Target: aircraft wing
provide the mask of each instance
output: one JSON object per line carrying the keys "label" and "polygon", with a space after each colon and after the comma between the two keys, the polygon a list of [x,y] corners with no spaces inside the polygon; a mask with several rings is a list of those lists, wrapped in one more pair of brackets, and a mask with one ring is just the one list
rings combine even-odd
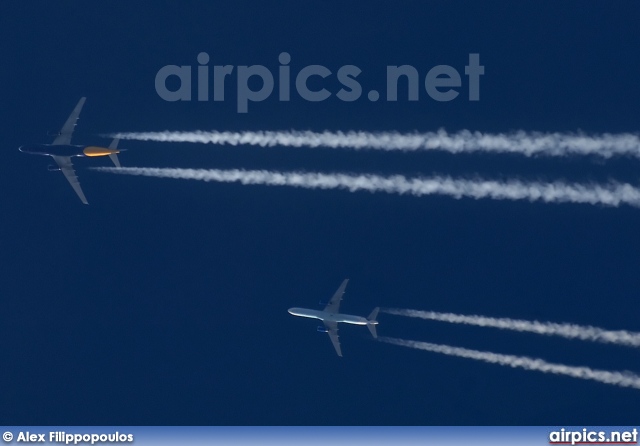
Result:
{"label": "aircraft wing", "polygon": [[60,168],[60,169],[70,184],[81,200],[85,204],[89,204],[82,190],[78,179],[73,168],[70,157],[52,155],[52,157],[56,162]]}
{"label": "aircraft wing", "polygon": [[53,142],[53,145],[66,145],[70,144],[72,135],[76,125],[76,123],[87,97],[82,97],[63,126],[59,134]]}
{"label": "aircraft wing", "polygon": [[323,321],[330,339],[335,349],[338,356],[342,357],[341,348],[339,340],[338,329],[338,324],[335,322],[327,321]]}
{"label": "aircraft wing", "polygon": [[344,293],[346,287],[349,279],[345,279],[340,286],[324,309],[324,311],[331,313],[338,313],[339,311],[340,302]]}

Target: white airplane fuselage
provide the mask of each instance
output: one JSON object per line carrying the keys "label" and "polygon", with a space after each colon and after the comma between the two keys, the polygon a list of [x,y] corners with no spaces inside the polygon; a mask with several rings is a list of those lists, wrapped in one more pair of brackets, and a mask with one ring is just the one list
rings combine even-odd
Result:
{"label": "white airplane fuselage", "polygon": [[317,310],[293,307],[289,309],[288,312],[293,315],[303,317],[318,319],[325,321],[340,323],[345,323],[359,325],[377,324],[377,321],[370,321],[365,318],[360,316],[337,313],[333,313]]}

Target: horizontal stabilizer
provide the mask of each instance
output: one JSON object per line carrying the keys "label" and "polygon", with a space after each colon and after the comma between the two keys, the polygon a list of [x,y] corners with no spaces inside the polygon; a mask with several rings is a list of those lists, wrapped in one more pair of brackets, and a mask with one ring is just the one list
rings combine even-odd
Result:
{"label": "horizontal stabilizer", "polygon": [[367,326],[373,337],[373,338],[377,339],[376,325],[374,324],[367,324]]}
{"label": "horizontal stabilizer", "polygon": [[[120,168],[121,166],[118,158],[116,153],[111,153],[113,154],[109,154],[109,157],[112,161],[116,167]],[[119,142],[119,138],[115,138],[109,146],[109,149],[116,150]]]}
{"label": "horizontal stabilizer", "polygon": [[376,319],[379,312],[379,307],[376,307],[367,318],[368,320],[367,326],[373,337],[377,339],[376,325],[378,324],[378,323]]}

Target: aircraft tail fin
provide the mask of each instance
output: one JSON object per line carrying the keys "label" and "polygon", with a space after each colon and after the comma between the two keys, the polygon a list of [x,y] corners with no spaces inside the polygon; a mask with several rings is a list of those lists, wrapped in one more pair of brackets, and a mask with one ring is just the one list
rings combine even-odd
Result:
{"label": "aircraft tail fin", "polygon": [[[121,167],[121,165],[118,158],[116,153],[109,154],[109,156],[116,167]],[[111,143],[109,146],[109,149],[116,150],[119,142],[119,138],[115,138]]]}
{"label": "aircraft tail fin", "polygon": [[378,324],[377,317],[379,311],[379,307],[376,307],[367,318],[368,320],[367,326],[373,337],[377,339],[376,325]]}

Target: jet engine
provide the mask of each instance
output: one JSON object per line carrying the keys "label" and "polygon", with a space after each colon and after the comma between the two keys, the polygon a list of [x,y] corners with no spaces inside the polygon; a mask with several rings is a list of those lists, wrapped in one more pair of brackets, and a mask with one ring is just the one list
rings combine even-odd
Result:
{"label": "jet engine", "polygon": [[318,332],[327,333],[328,333],[329,330],[324,326],[318,326],[317,329]]}
{"label": "jet engine", "polygon": [[59,171],[61,170],[59,166],[49,165],[47,167],[48,171],[52,172]]}

